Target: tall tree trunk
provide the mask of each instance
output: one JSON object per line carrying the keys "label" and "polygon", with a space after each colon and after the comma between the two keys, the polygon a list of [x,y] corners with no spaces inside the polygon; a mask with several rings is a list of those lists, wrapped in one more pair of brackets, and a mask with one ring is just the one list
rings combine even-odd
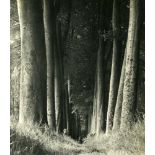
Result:
{"label": "tall tree trunk", "polygon": [[60,21],[57,21],[56,28],[56,41],[55,58],[55,98],[56,112],[57,130],[57,132],[62,132],[63,129],[66,128],[66,108],[64,95],[65,91],[64,86],[64,74],[63,61],[63,57],[62,40],[61,25]]}
{"label": "tall tree trunk", "polygon": [[21,69],[20,92],[20,102],[19,123],[23,124],[27,123],[42,122],[46,121],[46,59],[45,46],[44,33],[43,26],[42,7],[41,0],[17,0],[19,17],[20,24],[21,38]]}
{"label": "tall tree trunk", "polygon": [[48,124],[52,131],[55,131],[56,127],[55,120],[55,109],[54,92],[54,45],[55,41],[54,40],[54,33],[55,29],[54,25],[56,21],[55,20],[54,8],[53,5],[50,0],[44,0],[43,2],[44,6],[43,11],[44,9],[44,24],[45,36],[46,50],[47,68],[47,114]]}
{"label": "tall tree trunk", "polygon": [[[105,98],[104,88],[103,86],[105,82],[105,76],[104,74],[106,70],[106,60],[109,55],[108,53],[110,52],[111,43],[108,41],[104,32],[109,29],[109,25],[107,24],[107,20],[104,20],[107,18],[103,18],[108,14],[109,8],[107,5],[107,1],[103,0],[101,1],[99,1],[99,7],[98,23],[99,41],[99,45],[97,55],[97,63],[95,85],[94,92],[93,111],[92,119],[91,124],[91,133],[95,133],[98,137],[102,131],[103,133],[105,129],[105,125],[106,115],[105,116],[106,111]],[[105,6],[108,9],[104,9]],[[110,20],[108,18],[109,22],[110,24]]]}
{"label": "tall tree trunk", "polygon": [[124,86],[125,72],[125,66],[126,62],[125,64],[126,54],[126,50],[125,50],[123,62],[122,67],[120,80],[119,85],[117,97],[115,110],[113,124],[113,131],[118,131],[120,127],[121,119],[122,104],[123,100],[123,90]]}
{"label": "tall tree trunk", "polygon": [[70,125],[71,121],[70,123],[71,119],[70,121],[70,114],[71,116],[70,112],[71,112],[70,108],[71,98],[71,93],[70,86],[71,88],[71,83],[69,74],[68,73],[67,86],[67,91],[66,95],[67,93],[66,98],[67,98],[66,105],[66,122],[67,128],[66,126],[67,132],[69,135],[70,133]]}
{"label": "tall tree trunk", "polygon": [[96,90],[97,92],[96,87],[96,81],[95,79],[94,93],[93,105],[92,110],[93,114],[92,112],[91,122],[91,126],[90,133],[94,134],[96,131],[96,120],[97,118],[96,117],[97,113],[96,109],[97,111],[96,107],[97,109],[96,105],[97,107],[96,102]]}
{"label": "tall tree trunk", "polygon": [[[72,4],[70,0],[67,1],[68,5],[68,12],[67,25],[64,33],[62,33],[61,26],[61,21],[57,20],[56,23],[56,41],[57,41],[56,45],[57,49],[57,53],[56,54],[58,58],[55,60],[57,65],[56,69],[55,74],[59,74],[59,78],[56,81],[56,85],[61,88],[55,89],[60,92],[55,92],[60,95],[55,95],[57,101],[59,101],[55,103],[60,107],[61,107],[60,112],[61,110],[61,115],[60,119],[59,124],[61,124],[61,130],[66,129],[67,129],[67,132],[69,132],[69,107],[68,102],[65,102],[65,94],[64,77],[64,63],[63,65],[64,57],[64,52],[66,47],[65,47],[70,25],[71,10],[71,6]],[[56,8],[59,8],[55,10],[59,11],[60,7],[60,1],[58,1],[58,6],[57,4]],[[62,103],[57,103],[60,102]],[[62,106],[59,106],[60,105]]]}
{"label": "tall tree trunk", "polygon": [[67,87],[68,91],[68,95],[69,103],[71,103],[71,82],[70,75],[68,74]]}
{"label": "tall tree trunk", "polygon": [[136,91],[136,79],[137,67],[138,49],[138,40],[139,16],[139,0],[130,0],[130,15],[128,32],[128,36],[126,52],[126,58],[125,77],[124,83],[123,98],[122,110],[121,119],[121,127],[120,125],[121,130],[126,130],[130,128],[133,122],[133,109],[135,102],[136,97],[135,93],[136,95],[135,89]]}
{"label": "tall tree trunk", "polygon": [[69,102],[66,102],[65,107],[65,113],[66,117],[65,115],[66,119],[66,124],[67,134],[70,134],[70,113]]}
{"label": "tall tree trunk", "polygon": [[81,124],[80,119],[80,115],[78,114],[77,124],[78,126],[78,140],[80,143],[81,139],[81,126],[80,122]]}
{"label": "tall tree trunk", "polygon": [[92,109],[93,111],[92,106],[89,107],[88,116],[88,129],[87,134],[91,133],[91,126],[92,116],[92,111],[93,113]]}
{"label": "tall tree trunk", "polygon": [[[72,6],[72,2],[71,0],[67,0],[67,2],[66,2],[68,6],[68,13],[66,27],[63,34],[62,32],[60,33],[59,34],[59,35],[61,38],[60,37],[61,41],[61,57],[62,65],[61,63],[62,77],[62,85],[64,90],[63,93],[64,94],[65,94],[64,78],[64,64],[63,66],[64,58],[64,54],[66,49],[66,45],[68,34],[70,28],[71,12]],[[64,125],[62,126],[67,129],[67,133],[70,134],[70,106],[69,108],[70,100],[70,96],[69,92],[65,93],[68,94],[66,96],[64,95],[63,96],[64,101],[65,101],[65,98],[67,98],[66,101],[68,102],[63,102],[65,103],[63,105],[63,115],[64,121],[63,119]],[[69,75],[68,73],[68,82],[70,82]],[[59,29],[61,29],[61,21],[59,25],[60,26]],[[70,90],[70,87],[69,88]]]}
{"label": "tall tree trunk", "polygon": [[63,109],[62,105],[62,101],[61,98],[62,100],[61,96],[62,98],[61,87],[61,76],[60,67],[60,63],[59,59],[60,61],[58,46],[59,46],[57,43],[56,48],[54,52],[55,62],[55,75],[54,84],[55,88],[54,86],[55,90],[55,104],[56,120],[56,131],[58,132],[62,132],[62,107]]}
{"label": "tall tree trunk", "polygon": [[118,0],[114,0],[113,5],[113,15],[112,19],[113,35],[113,47],[112,64],[111,70],[110,85],[109,94],[108,107],[107,116],[106,129],[106,133],[107,133],[112,130],[113,123],[113,119],[114,113],[116,102],[117,97],[117,93],[119,81],[119,63],[120,52],[119,47],[120,46],[118,38],[119,36],[119,5],[120,1]]}
{"label": "tall tree trunk", "polygon": [[88,135],[89,129],[88,130],[89,127],[89,110],[88,113],[85,117],[85,131]]}
{"label": "tall tree trunk", "polygon": [[96,125],[96,133],[97,137],[102,131],[103,133],[104,124],[104,122],[103,107],[104,109],[103,104],[103,94],[104,96],[103,91],[104,93],[103,84],[103,75],[104,77],[103,72],[103,39],[100,35],[99,42],[99,47],[97,57],[97,71],[96,76],[97,74],[96,87],[96,118],[97,116]]}
{"label": "tall tree trunk", "polygon": [[75,123],[74,128],[75,133],[74,131],[75,135],[75,138],[77,141],[80,135],[80,118],[78,113],[77,110],[74,114],[74,119]]}

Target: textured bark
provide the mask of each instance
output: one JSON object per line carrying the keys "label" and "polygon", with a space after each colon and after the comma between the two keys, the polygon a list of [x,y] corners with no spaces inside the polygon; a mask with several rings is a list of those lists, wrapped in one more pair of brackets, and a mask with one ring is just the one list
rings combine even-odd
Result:
{"label": "textured bark", "polygon": [[123,62],[121,73],[121,75],[119,85],[118,91],[116,104],[114,116],[113,125],[113,131],[118,131],[120,127],[121,115],[122,108],[123,96],[124,81],[125,75],[125,66],[126,62],[125,64],[126,54],[126,49],[125,52]]}
{"label": "textured bark", "polygon": [[44,17],[44,22],[45,38],[46,50],[47,68],[47,116],[48,124],[52,131],[55,131],[56,127],[55,120],[55,110],[54,93],[54,45],[54,30],[55,18],[54,9],[53,5],[50,0],[45,0],[43,1],[44,9],[43,7],[44,13],[43,11]]}
{"label": "textured bark", "polygon": [[113,123],[113,119],[114,113],[116,102],[117,97],[117,93],[119,81],[119,59],[120,55],[119,44],[120,46],[118,38],[119,36],[119,5],[120,1],[118,0],[114,0],[113,5],[113,15],[112,19],[113,35],[113,47],[112,64],[111,70],[110,85],[109,94],[108,107],[107,116],[106,129],[106,133],[107,133],[112,130]]}
{"label": "textured bark", "polygon": [[139,0],[130,0],[130,15],[128,32],[128,36],[126,52],[126,58],[125,77],[124,83],[123,98],[122,110],[121,119],[121,127],[120,125],[121,130],[126,130],[130,128],[133,122],[133,109],[135,102],[136,97],[135,93],[136,95],[135,89],[136,91],[136,82],[137,66],[138,48],[137,50],[138,44],[138,36],[139,20],[138,22],[139,14],[139,7],[138,9],[139,3],[138,5]]}
{"label": "textured bark", "polygon": [[41,0],[17,0],[19,17],[20,24],[21,38],[21,68],[20,91],[20,104],[19,119],[19,123],[25,124],[26,123],[45,122],[46,120],[46,61],[45,44],[44,35],[43,24],[42,9]]}

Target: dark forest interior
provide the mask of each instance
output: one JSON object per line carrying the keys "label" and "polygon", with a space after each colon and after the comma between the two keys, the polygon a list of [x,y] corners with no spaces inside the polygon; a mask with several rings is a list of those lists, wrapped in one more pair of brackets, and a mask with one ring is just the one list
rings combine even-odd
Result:
{"label": "dark forest interior", "polygon": [[[145,108],[145,1],[135,0],[16,0],[11,0],[10,17],[10,30],[11,38],[10,43],[11,59],[11,89],[10,114],[16,127],[11,127],[11,134],[17,132],[14,128],[19,128],[16,126],[31,126],[31,128],[38,126],[44,131],[44,126],[49,133],[72,138],[70,143],[77,142],[78,147],[86,147],[87,152],[89,142],[95,139],[95,143],[99,145],[96,141],[104,135],[116,135],[120,132],[123,134],[134,130],[134,126],[140,123],[144,124]],[[84,151],[80,150],[71,153],[71,151],[62,154],[79,154]],[[15,154],[15,144],[11,145],[12,150],[11,155]],[[141,145],[139,150],[143,153],[143,145]],[[28,139],[28,147],[32,146]],[[31,154],[46,154],[39,152]],[[94,152],[101,149],[94,148]],[[15,139],[18,137],[18,140],[22,139],[16,135]],[[142,137],[140,141],[145,141]],[[39,148],[42,148],[39,142]],[[133,152],[136,154],[136,148]],[[59,153],[55,150],[55,154]],[[45,153],[50,154],[50,152]]]}

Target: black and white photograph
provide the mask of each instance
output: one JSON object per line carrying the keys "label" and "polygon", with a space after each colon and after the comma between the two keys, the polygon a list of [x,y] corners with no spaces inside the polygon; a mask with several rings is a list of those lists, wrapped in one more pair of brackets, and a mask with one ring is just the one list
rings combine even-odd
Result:
{"label": "black and white photograph", "polygon": [[9,40],[10,56],[9,83],[10,87],[9,96],[9,138],[10,136],[9,147],[10,155],[145,155],[145,68],[145,0],[10,0],[9,13],[10,13],[9,22],[10,35]]}

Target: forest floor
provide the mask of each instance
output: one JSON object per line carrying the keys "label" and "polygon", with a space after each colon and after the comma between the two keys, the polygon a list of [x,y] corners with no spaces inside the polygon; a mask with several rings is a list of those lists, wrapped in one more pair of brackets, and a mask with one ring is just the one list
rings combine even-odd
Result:
{"label": "forest floor", "polygon": [[69,137],[61,135],[59,135],[55,133],[50,133],[47,127],[40,127],[37,125],[33,126],[29,125],[22,127],[13,122],[11,122],[10,141],[10,154],[13,155],[144,155],[145,150],[144,147],[145,142],[144,129],[144,122],[139,122],[135,124],[133,129],[130,131],[123,133],[118,133],[106,135],[101,135],[101,136],[97,138],[93,137],[88,137],[85,139],[83,144],[80,144],[74,140]]}

